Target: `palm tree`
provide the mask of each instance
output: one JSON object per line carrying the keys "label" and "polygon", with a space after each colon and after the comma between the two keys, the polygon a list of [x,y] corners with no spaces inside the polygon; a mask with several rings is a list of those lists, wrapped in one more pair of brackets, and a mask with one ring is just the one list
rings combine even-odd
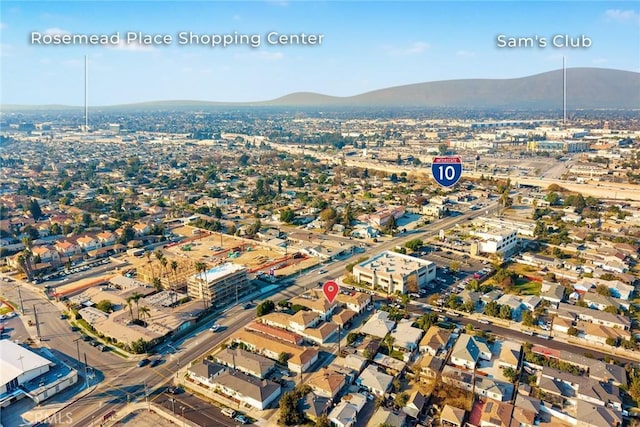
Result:
{"label": "palm tree", "polygon": [[156,250],[154,254],[156,258],[160,263],[161,265],[165,266],[166,264],[166,259],[164,264],[161,262],[165,259],[164,255],[160,249]]}
{"label": "palm tree", "polygon": [[400,297],[402,303],[404,308],[404,317],[407,318],[409,317],[409,307],[410,299],[408,295],[406,294],[402,294]]}
{"label": "palm tree", "polygon": [[170,266],[173,272],[174,276],[174,281],[171,288],[174,293],[173,295],[176,296],[177,284],[177,272],[178,264],[176,260],[172,260],[170,264]]}
{"label": "palm tree", "polygon": [[202,262],[196,262],[195,267],[196,270],[200,276],[200,287],[201,293],[203,300],[205,310],[207,307],[207,302],[204,293],[204,288],[205,284],[202,278],[202,274],[206,269],[206,265]]}
{"label": "palm tree", "polygon": [[163,256],[160,260],[161,266],[162,264],[163,276],[167,276],[167,282],[169,281],[168,278],[167,266],[168,262],[166,258]]}
{"label": "palm tree", "polygon": [[27,281],[32,281],[30,271],[26,261],[27,257],[23,254],[20,254],[17,259],[18,265],[20,268],[25,274],[27,278]]}
{"label": "palm tree", "polygon": [[384,343],[387,345],[388,351],[389,356],[390,356],[393,350],[393,345],[395,341],[395,339],[391,334],[387,334],[384,339]]}
{"label": "palm tree", "polygon": [[133,304],[133,300],[132,296],[128,296],[126,299],[126,303],[130,310],[131,317],[131,321],[133,321],[133,309],[132,311]]}
{"label": "palm tree", "polygon": [[147,258],[147,262],[149,266],[152,278],[152,284],[155,277],[152,263],[151,262],[151,254],[148,250],[145,254],[146,258]]}
{"label": "palm tree", "polygon": [[137,318],[139,321],[140,317],[139,305],[139,301],[143,296],[143,295],[137,292],[135,292],[128,298],[131,298],[132,301],[135,302],[137,310]]}
{"label": "palm tree", "polygon": [[150,308],[145,306],[143,306],[138,309],[138,314],[140,318],[143,317],[150,318]]}

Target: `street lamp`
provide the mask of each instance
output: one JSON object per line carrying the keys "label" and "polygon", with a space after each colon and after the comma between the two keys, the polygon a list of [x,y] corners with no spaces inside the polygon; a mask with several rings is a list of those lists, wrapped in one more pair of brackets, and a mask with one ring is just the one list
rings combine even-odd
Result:
{"label": "street lamp", "polygon": [[185,426],[184,409],[186,408],[183,406],[179,407],[181,408],[182,421],[183,427]]}
{"label": "street lamp", "polygon": [[172,404],[172,411],[175,415],[175,400],[176,399],[172,398],[170,400]]}

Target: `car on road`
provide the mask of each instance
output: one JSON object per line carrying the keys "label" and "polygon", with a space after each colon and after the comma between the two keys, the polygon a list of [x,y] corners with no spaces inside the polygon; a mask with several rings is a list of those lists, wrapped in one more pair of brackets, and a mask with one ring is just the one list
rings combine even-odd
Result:
{"label": "car on road", "polygon": [[246,303],[242,305],[243,310],[244,309],[247,309],[252,308],[253,305],[250,303]]}
{"label": "car on road", "polygon": [[66,320],[68,318],[66,314],[62,314],[58,317],[62,320]]}
{"label": "car on road", "polygon": [[234,418],[236,415],[236,411],[230,408],[223,408],[221,412],[222,414],[230,418]]}
{"label": "car on road", "polygon": [[137,367],[143,367],[150,363],[150,360],[146,358],[145,359],[141,359],[137,364]]}
{"label": "car on road", "polygon": [[367,306],[367,311],[369,311],[373,310],[374,306],[370,304],[370,305]]}
{"label": "car on road", "polygon": [[249,424],[250,422],[250,420],[245,416],[241,414],[234,416],[234,421],[238,422],[242,424]]}
{"label": "car on road", "polygon": [[156,358],[151,361],[149,365],[150,367],[154,367],[157,366],[162,363],[163,360],[159,358]]}
{"label": "car on road", "polygon": [[328,273],[328,271],[324,269],[322,269],[318,271],[318,275],[319,273],[320,275]]}
{"label": "car on road", "polygon": [[76,332],[80,331],[80,328],[77,326],[71,326],[70,329],[71,332]]}
{"label": "car on road", "polygon": [[100,344],[95,347],[100,350],[102,352],[108,351],[110,349],[107,346]]}
{"label": "car on road", "polygon": [[220,325],[215,324],[213,325],[209,328],[209,331],[214,332],[215,332],[219,331],[220,327]]}
{"label": "car on road", "polygon": [[167,388],[167,393],[174,395],[179,394],[183,392],[183,390],[179,387],[172,386]]}

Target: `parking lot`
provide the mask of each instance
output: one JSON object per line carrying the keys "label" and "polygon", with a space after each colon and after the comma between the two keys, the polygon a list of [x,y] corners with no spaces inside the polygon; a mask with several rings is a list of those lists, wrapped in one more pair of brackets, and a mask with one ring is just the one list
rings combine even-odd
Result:
{"label": "parking lot", "polygon": [[108,259],[102,259],[70,267],[62,268],[55,272],[42,277],[42,281],[34,279],[34,284],[45,282],[58,281],[47,285],[54,287],[71,280],[76,280],[82,277],[74,276],[81,273],[86,272],[90,269],[108,265],[111,261]]}

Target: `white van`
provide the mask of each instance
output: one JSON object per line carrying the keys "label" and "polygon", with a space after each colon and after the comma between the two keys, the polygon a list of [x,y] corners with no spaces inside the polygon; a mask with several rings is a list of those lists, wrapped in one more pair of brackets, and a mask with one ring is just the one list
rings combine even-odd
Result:
{"label": "white van", "polygon": [[236,413],[236,411],[230,408],[223,408],[221,412],[222,414],[230,418],[231,418],[235,417]]}

